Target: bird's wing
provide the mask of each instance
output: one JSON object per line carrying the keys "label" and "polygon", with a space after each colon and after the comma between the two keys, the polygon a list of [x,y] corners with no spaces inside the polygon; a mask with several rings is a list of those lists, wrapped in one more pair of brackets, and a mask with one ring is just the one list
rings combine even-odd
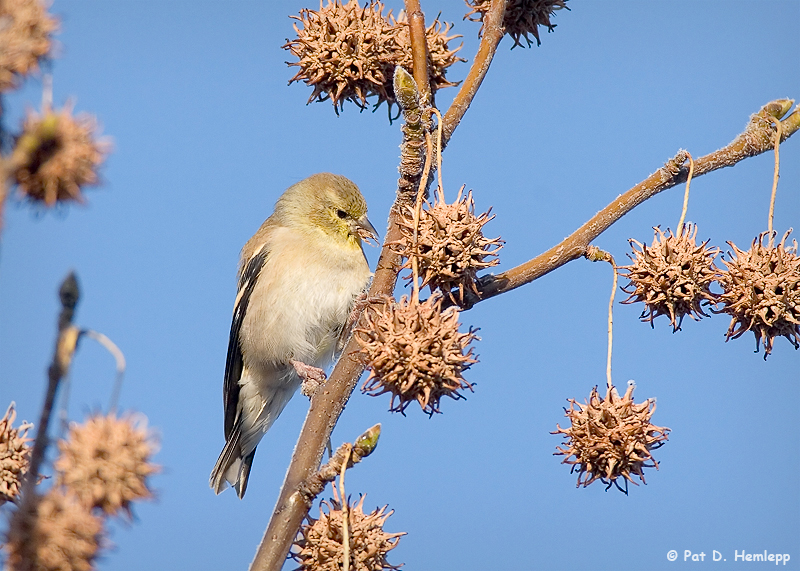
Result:
{"label": "bird's wing", "polygon": [[268,251],[265,245],[252,256],[243,267],[239,279],[239,287],[235,304],[230,332],[223,388],[223,398],[225,415],[224,420],[224,429],[226,440],[230,438],[236,419],[240,388],[239,382],[243,367],[243,360],[239,337],[251,295],[268,255]]}

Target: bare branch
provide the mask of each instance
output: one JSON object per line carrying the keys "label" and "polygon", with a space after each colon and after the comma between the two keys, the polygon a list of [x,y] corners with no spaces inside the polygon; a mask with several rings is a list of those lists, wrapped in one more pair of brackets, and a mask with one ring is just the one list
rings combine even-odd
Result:
{"label": "bare branch", "polygon": [[348,450],[348,444],[344,444],[337,449],[332,458],[301,486],[299,491],[310,509],[314,500],[324,489],[328,482],[332,482],[341,472],[344,462],[350,468],[372,453],[377,445],[380,434],[381,425],[377,424],[361,435],[352,445],[352,450]]}
{"label": "bare branch", "polygon": [[[683,166],[689,154],[681,151],[660,169],[619,197],[599,212],[571,235],[552,248],[529,261],[496,276],[483,276],[478,283],[479,294],[466,300],[468,306],[522,286],[585,254],[590,243],[612,225],[638,205],[655,195],[663,191],[686,181],[689,170]],[[695,161],[694,178],[724,167],[732,166],[746,158],[773,150],[776,130],[770,118],[781,119],[789,110],[794,102],[790,100],[777,100],[767,104],[753,116],[745,130],[728,145]],[[800,108],[796,110],[782,121],[782,140],[786,140],[800,128]]]}
{"label": "bare branch", "polygon": [[442,149],[446,147],[453,133],[465,114],[487,73],[497,48],[505,33],[503,23],[507,0],[492,0],[491,6],[484,18],[483,36],[478,51],[471,67],[459,91],[445,115],[443,120]]}
{"label": "bare branch", "polygon": [[[317,391],[311,400],[311,405],[296,446],[274,511],[251,566],[251,571],[280,571],[308,509],[300,490],[316,472],[333,429],[365,367],[359,358],[360,346],[354,336],[351,336],[324,389]],[[422,165],[424,128],[421,123],[420,95],[412,77],[399,66],[395,72],[395,93],[404,113],[403,138],[397,196],[389,215],[389,225],[375,273],[367,298],[372,299],[393,293],[400,266],[400,256],[392,244],[402,239],[399,223],[402,210],[413,204],[422,173]],[[359,321],[363,323],[363,309]]]}
{"label": "bare branch", "polygon": [[80,332],[72,323],[75,308],[79,299],[79,290],[76,278],[74,273],[70,273],[61,284],[59,291],[59,296],[62,307],[58,320],[58,329],[56,343],[51,364],[48,370],[48,388],[37,428],[36,437],[31,455],[30,464],[22,492],[22,510],[30,509],[35,493],[35,487],[48,443],[47,431],[59,383],[68,371]]}
{"label": "bare branch", "polygon": [[424,15],[421,9],[419,0],[405,0],[405,8],[407,15],[410,34],[411,48],[413,60],[413,76],[419,89],[423,106],[431,103],[431,93],[428,66],[428,53]]}
{"label": "bare branch", "polygon": [[[316,473],[331,433],[365,366],[359,356],[360,345],[352,335],[324,388],[314,395],[272,517],[250,568],[254,571],[280,571],[308,509],[303,493]],[[421,181],[425,153],[424,138],[427,127],[423,107],[425,103],[412,77],[400,67],[395,72],[395,93],[404,113],[403,138],[397,196],[389,215],[388,229],[367,299],[393,294],[400,266],[400,254],[390,245],[402,239],[398,223],[402,212],[413,204],[417,189],[427,187],[427,181]],[[550,251],[499,276],[486,276],[479,284],[480,297],[471,301],[476,302],[520,286],[584,254],[589,243],[629,210],[655,194],[686,180],[685,156],[680,154],[656,173],[603,210],[573,235]],[[468,108],[484,77],[504,31],[502,24],[506,0],[494,0],[485,20],[484,36],[475,61],[456,99],[444,118],[443,146],[450,137]],[[697,161],[695,177],[770,149],[772,128],[763,113],[781,117],[789,110],[776,101],[779,108],[764,107],[761,119],[756,115],[746,131],[729,146]],[[407,0],[414,59],[413,71],[422,89],[429,89],[424,27],[418,0]],[[800,113],[796,112],[784,122],[784,139],[798,129]],[[358,322],[364,327],[363,312]],[[795,125],[792,129],[786,124],[791,120]],[[419,12],[420,20],[413,18]]]}

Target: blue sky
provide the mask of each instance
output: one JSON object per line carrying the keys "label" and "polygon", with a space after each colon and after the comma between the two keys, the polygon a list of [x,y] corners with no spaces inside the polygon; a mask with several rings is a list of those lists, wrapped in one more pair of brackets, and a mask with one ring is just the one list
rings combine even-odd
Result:
{"label": "blue sky", "polygon": [[[68,270],[76,270],[83,292],[76,323],[106,333],[126,354],[128,370],[120,404],[146,414],[162,442],[156,460],[164,469],[151,481],[159,499],[136,507],[136,523],[113,525],[111,549],[98,564],[104,570],[244,569],[251,560],[273,507],[308,404],[297,395],[259,446],[246,498],[211,493],[207,478],[223,444],[221,391],[239,249],[267,216],[283,189],[314,172],[333,171],[355,180],[369,201],[371,219],[382,235],[396,185],[400,124],[389,125],[384,111],[360,113],[350,104],[338,118],[328,103],[305,105],[310,88],[286,84],[292,74],[281,46],[293,33],[289,17],[309,2],[55,1],[51,9],[62,18],[59,54],[52,68],[56,106],[73,96],[77,110],[95,113],[116,146],[102,172],[105,185],[87,192],[88,204],[45,213],[18,201],[7,205],[0,247],[0,407],[15,399],[20,419],[38,420],[58,309],[55,291]],[[560,439],[548,433],[561,423],[567,398],[584,399],[605,380],[606,314],[610,267],[579,260],[523,288],[481,304],[461,317],[464,324],[480,327],[479,362],[466,378],[477,385],[466,401],[444,401],[441,414],[430,419],[412,406],[405,417],[387,412],[390,399],[354,393],[333,435],[334,447],[380,421],[384,428],[376,453],[347,474],[347,491],[368,494],[365,507],[391,506],[387,531],[408,531],[389,559],[410,569],[673,569],[686,567],[684,550],[725,555],[713,568],[735,567],[733,550],[792,554],[787,568],[800,569],[800,433],[798,353],[782,338],[766,362],[755,352],[752,334],[725,344],[726,316],[686,323],[676,335],[662,318],[653,329],[637,320],[640,306],[615,306],[614,380],[620,386],[635,378],[638,399],[658,398],[654,423],[672,428],[669,442],[654,454],[662,466],[626,496],[597,483],[583,490],[553,452]],[[505,239],[500,269],[512,267],[547,249],[684,147],[698,157],[730,142],[762,104],[780,97],[800,98],[798,1],[572,2],[539,48],[512,50],[506,37],[488,77],[444,155],[444,185],[450,198],[466,183],[481,210],[492,206],[497,217],[486,230]],[[774,156],[769,153],[693,181],[687,219],[700,224],[699,236],[727,250],[727,239],[744,248],[766,227]],[[113,359],[94,343],[85,341],[73,365],[69,417],[76,420],[107,406],[113,379]],[[650,242],[654,225],[676,227],[683,193],[676,187],[638,207],[595,242],[623,262],[630,238]],[[800,144],[795,136],[781,148],[782,166],[774,226],[780,233],[800,223]],[[479,25],[465,21],[462,1],[422,1],[429,18],[440,12],[464,37],[463,57],[473,58]],[[15,127],[26,105],[39,105],[42,84],[35,79],[6,99],[6,124]],[[456,90],[441,90],[437,102],[445,110]],[[463,80],[468,64],[457,64],[447,78]],[[675,563],[665,557],[672,548],[681,554]],[[378,249],[366,251],[373,267]]]}

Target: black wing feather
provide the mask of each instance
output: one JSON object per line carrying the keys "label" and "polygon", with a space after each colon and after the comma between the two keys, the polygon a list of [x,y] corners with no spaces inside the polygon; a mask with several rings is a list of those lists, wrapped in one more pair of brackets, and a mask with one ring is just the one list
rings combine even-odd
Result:
{"label": "black wing feather", "polygon": [[235,423],[240,389],[239,383],[243,367],[243,361],[239,339],[241,327],[244,320],[251,295],[268,254],[266,248],[262,248],[254,257],[250,259],[240,277],[238,301],[234,310],[230,333],[223,388],[224,418],[224,425],[225,439],[229,439]]}

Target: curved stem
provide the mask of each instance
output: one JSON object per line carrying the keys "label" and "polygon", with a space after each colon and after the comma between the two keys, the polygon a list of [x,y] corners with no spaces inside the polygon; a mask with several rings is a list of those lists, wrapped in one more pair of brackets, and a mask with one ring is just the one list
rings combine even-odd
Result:
{"label": "curved stem", "polygon": [[350,571],[350,543],[349,520],[349,503],[346,495],[345,482],[345,475],[352,450],[352,445],[346,442],[345,447],[345,458],[341,465],[339,481],[340,495],[342,510],[343,557],[343,571]]}
{"label": "curved stem", "polygon": [[688,151],[684,151],[688,156],[690,163],[689,171],[687,178],[685,190],[681,215],[676,230],[676,235],[680,235],[681,233],[688,207],[688,203],[690,191],[690,185],[694,170],[694,161],[691,155]]}
{"label": "curved stem", "polygon": [[591,261],[595,262],[600,261],[605,261],[611,264],[614,276],[612,283],[612,289],[608,307],[607,330],[608,343],[607,350],[607,365],[606,369],[607,385],[609,390],[613,388],[612,379],[612,357],[613,335],[613,304],[615,297],[618,277],[616,264],[614,258],[610,253],[595,246],[589,246],[584,256]]}
{"label": "curved stem", "polygon": [[115,360],[116,368],[116,376],[109,403],[109,414],[115,413],[117,408],[126,369],[126,362],[124,354],[114,342],[104,334],[91,330],[87,329],[81,331],[81,335],[85,335],[90,338],[95,340],[109,352]]}
{"label": "curved stem", "polygon": [[612,381],[612,356],[613,334],[613,304],[615,297],[617,286],[617,278],[618,280],[617,268],[613,256],[608,253],[608,262],[612,265],[613,274],[612,289],[609,301],[608,310],[608,322],[607,331],[608,337],[607,360],[606,377],[607,375],[607,385],[610,390],[613,386]]}
{"label": "curved stem", "polygon": [[[427,150],[423,173],[417,193],[414,211],[414,223],[413,246],[416,252],[419,253],[418,244],[418,234],[422,203],[425,192],[425,186],[430,172],[431,164],[431,159],[433,152],[433,147],[430,134],[426,132],[425,134]],[[419,291],[420,287],[419,283],[418,258],[417,254],[411,256],[413,286],[412,291],[413,301],[419,302]]]}
{"label": "curved stem", "polygon": [[769,247],[772,248],[774,244],[773,228],[774,208],[779,176],[779,169],[780,163],[779,150],[782,133],[782,125],[779,120],[772,118],[772,120],[776,126],[775,140],[774,145],[775,160],[773,182],[768,218],[768,225]]}

